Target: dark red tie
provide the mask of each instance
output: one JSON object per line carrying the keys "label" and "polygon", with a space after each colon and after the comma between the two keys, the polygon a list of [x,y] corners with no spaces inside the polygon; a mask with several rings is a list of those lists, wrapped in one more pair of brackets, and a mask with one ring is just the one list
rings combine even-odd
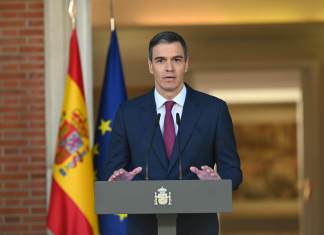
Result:
{"label": "dark red tie", "polygon": [[173,119],[171,111],[175,103],[174,101],[168,101],[166,102],[165,103],[165,110],[166,110],[164,122],[164,139],[165,147],[168,159],[170,160],[172,156],[172,152],[175,140],[175,128]]}

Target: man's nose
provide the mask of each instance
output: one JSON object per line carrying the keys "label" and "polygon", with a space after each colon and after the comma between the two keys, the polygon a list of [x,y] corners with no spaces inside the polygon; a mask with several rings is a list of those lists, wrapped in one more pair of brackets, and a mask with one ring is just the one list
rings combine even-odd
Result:
{"label": "man's nose", "polygon": [[166,64],[166,71],[173,71],[174,69],[172,61],[167,61]]}

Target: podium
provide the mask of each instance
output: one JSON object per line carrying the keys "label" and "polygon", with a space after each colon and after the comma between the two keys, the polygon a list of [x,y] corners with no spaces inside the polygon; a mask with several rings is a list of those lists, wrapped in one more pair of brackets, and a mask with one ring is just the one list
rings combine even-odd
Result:
{"label": "podium", "polygon": [[97,214],[156,214],[158,221],[158,235],[176,235],[176,217],[178,213],[206,213],[229,212],[232,210],[232,185],[231,180],[210,181],[192,180],[167,180],[163,181],[131,181],[127,182],[121,181],[110,182],[106,181],[95,181],[95,208]]}

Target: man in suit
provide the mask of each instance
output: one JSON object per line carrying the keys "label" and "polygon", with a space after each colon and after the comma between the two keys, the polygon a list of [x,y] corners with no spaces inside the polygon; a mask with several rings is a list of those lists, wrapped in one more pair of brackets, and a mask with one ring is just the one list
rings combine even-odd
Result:
{"label": "man in suit", "polygon": [[[208,180],[231,179],[234,190],[238,187],[242,180],[242,173],[240,167],[240,161],[237,153],[231,118],[226,103],[219,99],[197,91],[184,83],[184,76],[188,69],[188,55],[186,43],[180,35],[174,32],[161,32],[153,37],[149,44],[149,57],[148,62],[150,74],[153,74],[155,87],[149,93],[124,103],[119,108],[114,121],[109,150],[109,154],[106,168],[108,181],[115,181],[122,180],[126,181],[147,179],[152,180],[172,180],[179,179],[182,170],[182,180]],[[177,235],[218,235],[218,220],[216,214],[179,214],[177,220]],[[157,235],[157,223],[155,215],[128,215],[128,235]],[[179,168],[179,155],[181,159],[180,171]]]}

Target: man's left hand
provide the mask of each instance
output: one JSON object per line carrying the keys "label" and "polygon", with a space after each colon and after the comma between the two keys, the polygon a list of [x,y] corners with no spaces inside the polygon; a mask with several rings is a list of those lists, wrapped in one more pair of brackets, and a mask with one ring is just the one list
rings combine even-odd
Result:
{"label": "man's left hand", "polygon": [[201,170],[196,167],[192,166],[190,168],[191,171],[197,175],[200,180],[215,180],[217,181],[221,179],[221,178],[218,174],[218,173],[213,170],[215,169],[209,168],[211,167],[205,165],[201,167]]}

